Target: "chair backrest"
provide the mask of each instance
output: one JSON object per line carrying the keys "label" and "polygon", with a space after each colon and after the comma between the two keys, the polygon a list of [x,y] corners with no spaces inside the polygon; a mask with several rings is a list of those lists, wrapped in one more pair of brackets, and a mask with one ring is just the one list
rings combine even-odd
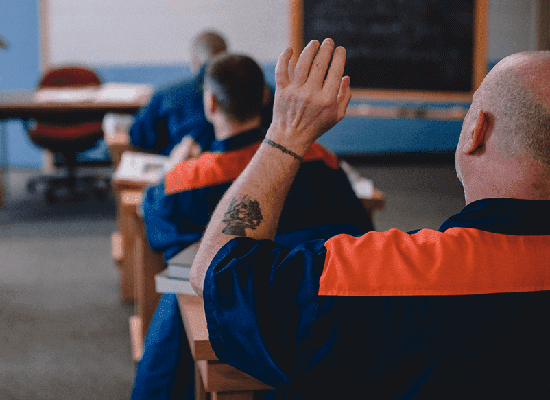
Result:
{"label": "chair backrest", "polygon": [[[29,136],[33,142],[42,147],[57,153],[63,153],[67,154],[86,150],[92,147],[103,135],[102,126],[102,118],[98,119],[97,115],[87,115],[83,112],[73,114],[53,115],[36,120],[34,124],[28,126]],[[39,81],[38,89],[55,88],[82,88],[100,86],[101,81],[98,75],[92,70],[85,67],[74,65],[66,65],[48,70]]]}
{"label": "chair backrest", "polygon": [[48,70],[41,79],[38,86],[39,88],[54,87],[77,87],[98,86],[101,84],[101,80],[95,72],[87,68],[78,66],[64,66]]}

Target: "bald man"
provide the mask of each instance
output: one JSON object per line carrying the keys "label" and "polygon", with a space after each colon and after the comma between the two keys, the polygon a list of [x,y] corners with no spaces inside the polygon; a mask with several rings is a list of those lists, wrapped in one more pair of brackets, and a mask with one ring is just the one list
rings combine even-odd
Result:
{"label": "bald man", "polygon": [[[294,399],[380,398],[389,399],[492,398],[550,398],[550,340],[550,291],[550,52],[524,53],[505,58],[487,76],[476,93],[462,129],[456,152],[456,169],[465,189],[466,208],[443,223],[439,230],[371,232],[359,237],[339,235],[326,240],[309,241],[291,250],[272,242],[280,211],[304,153],[317,138],[343,118],[350,99],[349,77],[343,77],[346,51],[327,38],[322,45],[313,40],[301,54],[292,74],[288,73],[292,50],[288,49],[280,56],[276,69],[277,86],[273,122],[261,147],[245,170],[220,201],[203,238],[189,277],[198,294],[203,296],[210,341],[218,358],[276,388],[277,398]],[[263,218],[260,224],[239,235],[225,231],[234,208],[254,202]]]}

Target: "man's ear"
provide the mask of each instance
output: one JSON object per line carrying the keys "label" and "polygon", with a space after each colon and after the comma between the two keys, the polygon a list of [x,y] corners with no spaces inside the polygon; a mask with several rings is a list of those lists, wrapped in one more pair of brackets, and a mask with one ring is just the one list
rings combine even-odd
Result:
{"label": "man's ear", "polygon": [[205,115],[208,120],[211,121],[211,117],[216,111],[218,107],[217,101],[212,92],[208,90],[204,90],[203,98]]}
{"label": "man's ear", "polygon": [[474,152],[479,148],[484,145],[486,139],[486,135],[488,130],[488,124],[487,117],[484,112],[480,110],[474,126],[468,136],[463,148],[463,151],[468,154],[472,154]]}
{"label": "man's ear", "polygon": [[271,98],[272,94],[271,90],[268,85],[264,85],[263,95],[262,104],[264,106],[266,106],[269,102]]}

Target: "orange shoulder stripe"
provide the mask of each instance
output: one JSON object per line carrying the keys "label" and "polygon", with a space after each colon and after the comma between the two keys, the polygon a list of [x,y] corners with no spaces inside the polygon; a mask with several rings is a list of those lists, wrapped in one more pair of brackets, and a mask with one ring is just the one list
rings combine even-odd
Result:
{"label": "orange shoulder stripe", "polygon": [[444,232],[429,230],[422,230],[413,235],[394,229],[384,232],[370,232],[360,237],[341,235],[331,238],[325,243],[326,255],[324,270],[320,280],[319,295],[344,296],[405,296],[428,295],[456,295],[550,290],[550,236],[526,236],[497,234],[470,228],[451,228]]}
{"label": "orange shoulder stripe", "polygon": [[166,175],[165,182],[165,190],[166,194],[170,194],[230,182],[236,179],[244,169],[259,147],[260,143],[256,143],[243,149],[221,153],[203,153],[199,158],[187,161],[179,164]]}
{"label": "orange shoulder stripe", "polygon": [[[171,194],[194,189],[226,183],[235,180],[245,168],[248,163],[254,155],[261,143],[259,142],[242,149],[221,153],[203,153],[199,158],[187,161],[179,164],[166,175],[165,182],[165,194]],[[338,168],[338,161],[335,155],[330,152],[318,143],[314,143],[307,152],[304,157],[304,162],[319,160],[323,161],[332,168]]]}
{"label": "orange shoulder stripe", "polygon": [[315,142],[306,153],[303,158],[303,161],[309,161],[322,160],[329,166],[334,169],[336,169],[339,167],[339,163],[337,157],[323,146],[319,143]]}

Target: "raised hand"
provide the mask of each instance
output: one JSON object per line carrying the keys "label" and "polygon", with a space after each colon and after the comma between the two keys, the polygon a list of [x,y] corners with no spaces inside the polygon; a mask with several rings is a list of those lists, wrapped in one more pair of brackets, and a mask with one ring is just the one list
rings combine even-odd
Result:
{"label": "raised hand", "polygon": [[351,97],[349,76],[343,77],[346,55],[346,50],[342,47],[334,48],[334,43],[332,39],[325,39],[321,45],[315,40],[310,42],[303,50],[297,62],[293,72],[289,72],[292,49],[288,48],[279,56],[275,71],[276,87],[273,120],[266,137],[298,155],[302,156],[316,139],[331,128],[344,117]]}

